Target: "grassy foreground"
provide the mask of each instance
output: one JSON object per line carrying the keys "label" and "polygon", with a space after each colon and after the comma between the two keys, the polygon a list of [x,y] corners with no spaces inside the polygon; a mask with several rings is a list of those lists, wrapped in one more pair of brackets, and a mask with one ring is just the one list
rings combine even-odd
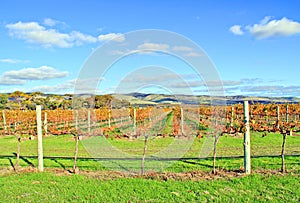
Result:
{"label": "grassy foreground", "polygon": [[1,191],[0,202],[299,202],[300,198],[299,175],[252,175],[238,178],[214,180],[188,181],[176,181],[170,180],[166,181],[137,178],[121,178],[113,180],[103,180],[95,178],[91,178],[81,175],[76,175],[68,176],[64,175],[60,176],[50,173],[24,173],[11,175],[0,176],[0,189]]}
{"label": "grassy foreground", "polygon": [[[55,136],[45,137],[43,141],[44,147],[44,156],[52,156],[44,159],[44,165],[46,169],[65,171],[57,174],[48,172],[40,173],[35,172],[7,173],[0,174],[0,202],[300,202],[300,172],[300,156],[286,156],[286,163],[289,174],[283,175],[279,172],[281,160],[279,156],[282,136],[277,134],[270,134],[266,137],[262,138],[259,132],[251,135],[252,149],[252,155],[267,155],[266,157],[251,158],[252,170],[275,170],[267,174],[259,172],[249,176],[232,177],[226,176],[220,179],[216,175],[208,180],[202,178],[194,180],[184,179],[184,180],[147,178],[134,178],[128,177],[108,178],[81,173],[75,176],[65,172],[73,167],[74,141],[73,136]],[[241,156],[243,151],[242,137],[222,137],[218,145],[218,151],[217,168],[221,171],[237,171],[243,167],[243,158],[226,158],[221,156]],[[201,171],[208,174],[211,170],[212,158],[200,159],[195,159],[191,157],[199,157],[199,152],[203,144],[203,139],[199,140],[195,139],[186,155],[184,160],[178,161],[163,171],[179,173],[193,171]],[[0,169],[9,170],[16,161],[13,155],[17,148],[16,138],[12,136],[0,137],[0,155]],[[94,161],[80,141],[79,150],[79,157],[77,164],[80,170],[87,170],[89,174],[98,171],[104,171],[110,173],[101,162]],[[36,140],[28,141],[22,142],[20,164],[21,168],[30,166],[37,167],[37,158],[25,156],[36,156],[37,148]],[[140,155],[143,148],[143,140],[123,140],[116,139],[108,141],[114,146],[127,152]],[[156,138],[149,141],[149,155],[169,145],[173,138]],[[287,154],[299,154],[300,137],[287,137]],[[276,155],[275,157],[268,155]]]}
{"label": "grassy foreground", "polygon": [[[270,133],[267,137],[262,137],[260,133],[251,133],[251,152],[252,156],[263,155],[266,157],[252,158],[252,170],[259,170],[263,169],[278,170],[281,168],[281,160],[280,156],[282,135]],[[44,166],[47,168],[59,168],[67,170],[71,169],[73,165],[73,158],[75,145],[74,138],[68,134],[63,136],[51,136],[43,138],[44,157]],[[221,137],[218,146],[217,155],[220,156],[217,160],[217,168],[231,171],[243,168],[243,158],[223,158],[221,157],[243,156],[243,137]],[[181,161],[175,162],[165,169],[166,171],[177,172],[194,171],[192,170],[211,171],[212,162],[212,158],[201,159],[197,159],[205,141],[204,139],[195,139],[184,156],[186,159]],[[0,168],[5,168],[13,166],[16,162],[16,158],[14,155],[17,149],[17,139],[13,136],[0,136]],[[140,161],[143,150],[144,143],[143,139],[130,140],[126,139],[113,139],[108,141],[115,147],[129,154],[136,154],[139,159],[136,167],[139,167],[135,170],[140,170]],[[37,166],[37,157],[27,157],[37,155],[37,140],[27,140],[22,142],[21,147],[21,152],[20,167]],[[114,168],[105,168],[103,164],[92,159],[93,155],[88,153],[82,142],[79,142],[79,158],[76,165],[82,170],[109,170]],[[167,137],[167,138],[158,137],[149,140],[147,154],[150,155],[166,147],[172,142],[174,138]],[[300,136],[287,137],[286,154],[300,154],[299,148],[300,144]],[[286,163],[287,171],[292,172],[299,173],[300,169],[300,156],[286,156]],[[118,162],[123,165],[127,165],[132,163],[126,163]],[[146,161],[146,167],[152,162]]]}

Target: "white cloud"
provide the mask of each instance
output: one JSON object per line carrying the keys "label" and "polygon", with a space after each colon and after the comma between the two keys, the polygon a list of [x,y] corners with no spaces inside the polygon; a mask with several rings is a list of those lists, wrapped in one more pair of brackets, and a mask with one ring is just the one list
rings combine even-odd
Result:
{"label": "white cloud", "polygon": [[5,59],[0,59],[0,62],[6,63],[10,63],[14,64],[19,63],[27,63],[31,61],[27,60],[20,60],[16,59],[4,58]]}
{"label": "white cloud", "polygon": [[193,50],[191,47],[183,46],[175,46],[171,49],[174,51],[176,51],[189,52]]}
{"label": "white cloud", "polygon": [[116,55],[135,54],[135,53],[142,54],[152,54],[156,52],[157,51],[169,51],[180,52],[183,56],[190,57],[196,57],[203,56],[203,54],[195,51],[193,51],[193,48],[185,46],[175,46],[171,47],[171,46],[167,44],[157,43],[143,43],[136,47],[136,49],[130,50],[129,49],[123,50],[113,50],[109,53],[112,55]]}
{"label": "white cloud", "polygon": [[68,34],[60,33],[53,29],[48,29],[48,30],[44,27],[35,22],[27,22],[29,23],[17,22],[19,23],[5,25],[9,30],[10,35],[19,39],[23,39],[29,43],[34,43],[41,44],[46,47],[53,47],[51,46],[63,47],[63,48],[72,46],[72,44],[69,40],[69,36]]}
{"label": "white cloud", "polygon": [[108,33],[110,34],[99,35],[98,38],[99,41],[110,41],[110,40],[112,41],[121,42],[125,40],[125,36],[123,34],[119,33]]}
{"label": "white cloud", "polygon": [[10,78],[11,77],[0,76],[0,85],[6,85],[4,86],[13,85],[24,85],[26,81],[25,80]]}
{"label": "white cloud", "polygon": [[138,49],[141,50],[147,49],[154,50],[165,50],[169,49],[169,45],[165,44],[153,43],[145,43],[140,45],[139,44]]}
{"label": "white cloud", "polygon": [[54,26],[59,22],[50,18],[46,18],[46,20],[45,18],[43,24],[49,26]]}
{"label": "white cloud", "polygon": [[56,47],[65,48],[72,47],[75,45],[81,45],[85,43],[92,43],[97,42],[97,38],[90,35],[83,34],[77,31],[73,31],[70,33],[62,33],[54,29],[48,29],[36,22],[19,22],[12,24],[7,24],[6,27],[9,31],[9,34],[13,37],[24,40],[29,43],[39,44],[45,47]]}
{"label": "white cloud", "polygon": [[124,50],[113,50],[109,53],[112,55],[117,55],[134,54],[152,54],[156,52],[154,51],[162,51],[167,50],[171,47],[170,46],[166,44],[150,43],[143,43],[136,47],[138,48],[131,50],[128,49]]}
{"label": "white cloud", "polygon": [[251,26],[247,26],[247,28],[250,32],[252,34],[257,38],[260,39],[272,37],[277,36],[289,36],[297,34],[300,34],[300,23],[289,19],[285,17],[279,20],[271,20],[270,22],[270,17],[268,16],[262,20],[260,24],[255,24]]}
{"label": "white cloud", "polygon": [[16,70],[8,71],[3,74],[4,77],[15,79],[26,80],[43,80],[57,78],[65,77],[69,74],[68,73],[67,71],[60,71],[52,67],[46,66],[42,66],[38,68],[25,68],[20,70]]}
{"label": "white cloud", "polygon": [[[245,26],[244,29],[245,30],[249,31],[255,38],[259,39],[263,39],[273,37],[283,36],[285,37],[300,34],[300,22],[294,21],[285,17],[281,18],[283,19],[275,20],[277,19],[271,20],[271,16],[267,16],[257,24]],[[235,25],[230,28],[231,32],[236,35],[240,35],[244,34],[243,29],[242,31],[242,26],[238,25]]]}
{"label": "white cloud", "polygon": [[272,17],[270,16],[265,16],[264,19],[261,20],[260,23],[261,24],[263,25],[268,23]]}
{"label": "white cloud", "polygon": [[60,71],[54,68],[47,66],[42,66],[38,68],[26,68],[19,70],[13,70],[5,72],[0,76],[0,85],[23,85],[29,80],[44,80],[58,78],[66,77],[69,73],[66,71]]}
{"label": "white cloud", "polygon": [[229,28],[231,29],[229,29],[233,34],[238,35],[242,35],[245,33],[241,30],[241,26],[239,25],[235,25]]}
{"label": "white cloud", "polygon": [[70,34],[71,41],[75,42],[76,45],[81,45],[85,42],[89,43],[93,43],[97,42],[97,38],[93,37],[94,36],[84,34],[77,31],[72,31]]}
{"label": "white cloud", "polygon": [[53,86],[46,85],[34,87],[31,91],[33,92],[38,91],[46,93],[56,93],[68,90],[73,89],[75,84],[75,80],[70,80],[63,83]]}
{"label": "white cloud", "polygon": [[203,56],[203,54],[196,52],[189,52],[185,54],[184,55],[184,56],[189,57],[198,57]]}
{"label": "white cloud", "polygon": [[109,53],[112,55],[123,55],[127,53],[127,52],[119,50],[113,50]]}

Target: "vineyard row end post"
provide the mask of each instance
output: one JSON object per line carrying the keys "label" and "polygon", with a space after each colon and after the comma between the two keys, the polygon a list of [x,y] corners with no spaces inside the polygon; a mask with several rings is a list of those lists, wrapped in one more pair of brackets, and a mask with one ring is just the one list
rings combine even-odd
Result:
{"label": "vineyard row end post", "polygon": [[250,146],[250,132],[249,115],[249,105],[248,101],[244,101],[244,121],[246,129],[244,135],[244,165],[246,175],[251,173],[251,163]]}
{"label": "vineyard row end post", "polygon": [[42,120],[41,105],[37,105],[36,108],[36,112],[37,126],[37,130],[38,146],[38,171],[42,172],[44,168],[43,163],[43,152],[42,135]]}

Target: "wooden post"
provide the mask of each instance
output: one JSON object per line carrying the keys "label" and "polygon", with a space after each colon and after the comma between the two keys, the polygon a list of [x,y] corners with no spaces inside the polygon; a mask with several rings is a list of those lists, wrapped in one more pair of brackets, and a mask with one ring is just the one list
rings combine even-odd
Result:
{"label": "wooden post", "polygon": [[37,129],[38,145],[38,169],[41,173],[42,172],[44,167],[43,164],[43,153],[42,136],[42,122],[41,111],[41,107],[42,106],[38,105],[36,107],[36,113],[37,125]]}
{"label": "wooden post", "polygon": [[280,113],[280,107],[278,104],[276,109],[277,113],[277,124],[276,128],[279,129]]}
{"label": "wooden post", "polygon": [[149,136],[145,134],[144,137],[145,135],[144,145],[144,149],[142,158],[141,169],[141,175],[144,175],[145,171],[145,160],[147,147],[148,137]]}
{"label": "wooden post", "polygon": [[6,119],[5,115],[5,111],[2,111],[3,123],[5,134],[7,132]]}
{"label": "wooden post", "polygon": [[108,127],[111,128],[111,109],[109,109],[108,116]]}
{"label": "wooden post", "polygon": [[47,112],[45,112],[44,115],[44,128],[45,134],[46,136],[48,132],[47,131],[48,124],[47,123]]}
{"label": "wooden post", "polygon": [[289,120],[289,108],[287,103],[286,108],[286,121],[288,124]]}
{"label": "wooden post", "polygon": [[133,125],[133,129],[134,131],[133,130],[134,135],[138,134],[136,132],[136,108],[134,108],[134,112]]}
{"label": "wooden post", "polygon": [[246,130],[244,134],[244,165],[246,175],[251,173],[251,165],[250,148],[250,133],[249,116],[249,106],[248,101],[244,101],[244,121],[246,129]]}
{"label": "wooden post", "polygon": [[78,147],[79,137],[77,133],[76,132],[75,139],[76,143],[75,144],[75,151],[74,158],[73,169],[73,173],[76,174],[77,172],[76,164],[77,160],[78,152]]}
{"label": "wooden post", "polygon": [[287,133],[284,133],[282,134],[283,136],[282,148],[281,155],[282,161],[281,172],[285,172],[286,171],[285,166],[285,149],[286,141]]}
{"label": "wooden post", "polygon": [[184,124],[183,123],[184,119],[183,114],[183,110],[181,106],[180,111],[180,117],[181,115],[180,121],[180,125],[181,135],[184,135],[184,127],[183,129]]}
{"label": "wooden post", "polygon": [[151,110],[150,108],[148,117],[149,119],[149,128],[153,127],[152,126],[152,121],[151,116],[152,108]]}
{"label": "wooden post", "polygon": [[78,130],[78,110],[76,110],[75,113],[75,127],[77,133]]}
{"label": "wooden post", "polygon": [[89,108],[88,110],[88,131],[90,134],[91,130],[91,113]]}
{"label": "wooden post", "polygon": [[233,127],[234,117],[234,106],[231,106],[231,117],[230,126]]}

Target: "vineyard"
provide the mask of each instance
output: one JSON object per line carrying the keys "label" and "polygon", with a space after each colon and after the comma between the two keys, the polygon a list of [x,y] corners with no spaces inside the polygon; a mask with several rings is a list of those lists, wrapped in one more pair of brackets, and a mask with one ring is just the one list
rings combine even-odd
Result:
{"label": "vineyard", "polygon": [[[111,109],[110,108],[90,109],[66,110],[43,110],[41,114],[42,131],[43,137],[71,135],[76,138],[76,147],[74,169],[78,152],[78,140],[84,137],[102,137],[109,140],[111,139],[130,140],[145,140],[144,148],[143,158],[144,161],[146,154],[146,144],[149,138],[150,144],[154,145],[156,138],[161,138],[167,140],[162,144],[166,146],[171,143],[170,138],[174,138],[198,140],[213,138],[214,142],[214,148],[213,153],[208,155],[214,158],[213,167],[215,169],[215,161],[217,157],[217,143],[221,137],[235,137],[243,145],[242,137],[246,130],[245,119],[243,104],[239,104],[231,106],[175,106],[160,108],[155,107]],[[283,159],[282,170],[285,170],[284,161],[284,155],[299,155],[300,151],[296,149],[297,143],[290,148],[286,148],[286,142],[287,136],[299,137],[300,125],[300,104],[249,104],[249,110],[250,118],[249,125],[251,133],[260,133],[262,139],[271,133],[281,134],[283,138],[282,146],[278,146],[282,153],[269,153],[267,149],[261,149],[257,146],[255,151],[251,151],[252,155],[264,156],[281,155]],[[36,111],[24,110],[3,110],[0,119],[0,134],[5,137],[8,136],[15,136],[18,142],[17,158],[19,158],[21,151],[21,142],[26,141],[35,140],[37,135],[37,115]],[[227,151],[224,156],[241,156],[243,150],[234,151],[232,149]],[[194,152],[188,151],[186,158],[197,158]],[[5,156],[5,152],[0,151],[0,155]],[[130,149],[130,141],[126,144]],[[94,158],[101,158],[101,154]],[[155,151],[162,150],[158,147]],[[131,151],[137,151],[133,147]]]}
{"label": "vineyard", "polygon": [[[42,116],[44,135],[53,135],[72,134],[78,131],[83,134],[100,135],[106,135],[111,131],[113,136],[122,137],[127,137],[131,135],[138,136],[138,130],[149,130],[155,125],[156,135],[173,136],[177,136],[183,134],[187,136],[192,136],[196,135],[200,137],[208,133],[210,128],[217,130],[224,134],[236,135],[243,132],[244,124],[244,113],[242,104],[231,106],[218,106],[214,107],[208,106],[192,107],[186,106],[184,107],[176,106],[169,108],[161,108],[149,107],[145,108],[111,109],[107,108],[97,109],[63,110],[44,110]],[[250,106],[250,116],[251,120],[250,125],[251,131],[258,132],[276,132],[292,134],[300,131],[300,104],[255,104]],[[30,139],[36,136],[36,112],[32,110],[3,110],[0,119],[0,135],[19,135]],[[163,125],[166,119],[171,116],[172,118],[172,128],[167,131],[163,129]],[[119,129],[118,134],[113,133],[114,129]],[[157,123],[160,123],[160,128],[156,128]]]}

